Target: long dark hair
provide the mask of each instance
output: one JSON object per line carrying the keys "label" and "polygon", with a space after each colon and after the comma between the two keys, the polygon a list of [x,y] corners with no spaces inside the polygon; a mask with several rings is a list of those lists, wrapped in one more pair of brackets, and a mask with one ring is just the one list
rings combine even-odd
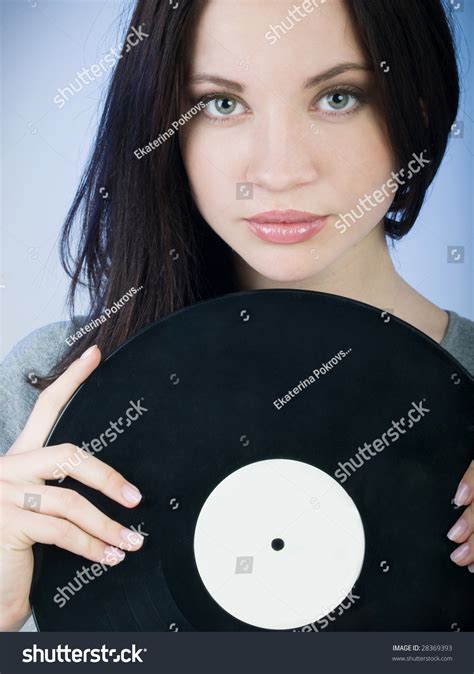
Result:
{"label": "long dark hair", "polygon": [[[53,371],[33,385],[43,390],[89,346],[97,343],[105,357],[147,324],[192,303],[237,290],[230,248],[206,224],[195,205],[180,153],[178,133],[139,160],[133,152],[159,136],[179,118],[193,33],[206,0],[181,0],[171,7],[168,0],[138,0],[127,32],[142,25],[148,37],[133,49],[123,51],[110,83],[93,151],[66,219],[62,233],[61,262],[71,281],[67,300],[72,320],[80,327],[75,316],[75,298],[81,287],[89,291],[89,314],[81,318],[81,324],[91,323],[132,288],[143,288],[110,319],[88,332],[65,351]],[[458,106],[459,79],[451,24],[440,0],[344,0],[368,60],[372,65],[393,152],[399,166],[406,166],[415,151],[427,150],[431,164],[398,190],[392,207],[385,217],[385,233],[395,241],[408,232],[416,220],[428,188],[439,168]],[[383,60],[391,67],[389,77],[380,66]],[[80,225],[79,236],[73,245],[75,223]]]}

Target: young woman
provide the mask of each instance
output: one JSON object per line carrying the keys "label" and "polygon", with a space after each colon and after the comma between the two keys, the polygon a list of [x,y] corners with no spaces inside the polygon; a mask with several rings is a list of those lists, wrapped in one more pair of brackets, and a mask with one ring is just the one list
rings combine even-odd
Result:
{"label": "young woman", "polygon": [[[129,532],[73,491],[46,485],[59,461],[65,463],[75,450],[73,445],[42,447],[51,427],[71,395],[109,353],[146,324],[190,303],[240,289],[295,288],[339,294],[391,311],[449,350],[469,371],[474,372],[474,323],[435,305],[411,288],[395,271],[386,242],[401,238],[412,228],[444,154],[458,105],[458,76],[451,32],[440,0],[307,0],[289,13],[286,0],[191,0],[174,3],[140,0],[129,25],[147,36],[120,56],[108,95],[93,154],[65,224],[61,259],[71,277],[71,322],[45,326],[17,344],[2,365],[1,485],[2,517],[0,556],[1,629],[17,630],[29,615],[29,592],[33,567],[32,544],[54,544],[94,561],[120,562]],[[474,572],[474,462],[460,479],[455,501],[463,509],[448,536],[456,543],[452,562]],[[74,469],[71,477],[95,488],[130,509],[140,501],[139,488],[95,457]],[[141,290],[107,321],[74,342],[66,339],[133,288]],[[91,299],[89,316],[74,316],[74,296],[81,283],[87,286]],[[41,495],[41,513],[23,508],[24,494],[33,491]],[[81,226],[77,255],[71,255],[74,222]],[[142,542],[135,538],[127,549],[137,554]],[[111,197],[104,200],[99,188],[105,186]]]}

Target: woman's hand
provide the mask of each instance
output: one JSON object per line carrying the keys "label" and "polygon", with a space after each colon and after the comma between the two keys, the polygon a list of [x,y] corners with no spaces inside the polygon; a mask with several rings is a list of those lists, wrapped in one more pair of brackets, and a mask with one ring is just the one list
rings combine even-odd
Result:
{"label": "woman's hand", "polygon": [[467,506],[461,516],[447,534],[449,539],[459,544],[451,555],[451,560],[460,566],[466,566],[471,573],[474,573],[474,462],[473,460],[463,477],[459,485],[455,496],[454,501],[457,506]]}
{"label": "woman's hand", "polygon": [[29,597],[34,562],[32,547],[33,543],[53,544],[93,561],[113,565],[122,561],[125,555],[123,548],[133,551],[139,549],[143,542],[143,537],[108,517],[74,490],[45,485],[45,480],[53,480],[58,473],[58,466],[71,466],[67,474],[87,486],[94,488],[128,508],[136,506],[141,498],[140,492],[115,470],[91,454],[77,464],[78,448],[71,444],[43,447],[44,443],[59,413],[76,390],[98,365],[101,359],[100,350],[95,346],[89,349],[46,389],[42,391],[22,432],[4,457],[0,458],[0,631],[18,630],[30,614]]}

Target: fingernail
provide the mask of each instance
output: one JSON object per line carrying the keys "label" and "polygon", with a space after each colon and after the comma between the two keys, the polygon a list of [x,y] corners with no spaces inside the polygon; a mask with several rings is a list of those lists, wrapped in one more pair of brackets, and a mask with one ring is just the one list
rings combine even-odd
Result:
{"label": "fingernail", "polygon": [[108,562],[118,563],[122,561],[125,557],[125,552],[116,547],[112,546],[107,546],[104,551],[105,553],[105,560]]}
{"label": "fingernail", "polygon": [[123,528],[121,532],[121,538],[128,543],[135,545],[142,544],[144,539],[142,535],[135,531],[125,528]]}
{"label": "fingernail", "polygon": [[85,359],[87,358],[91,355],[93,350],[97,348],[96,345],[94,345],[90,347],[80,356],[80,359]]}
{"label": "fingernail", "polygon": [[470,486],[463,482],[459,486],[456,493],[454,499],[454,503],[458,506],[464,505],[470,494]]}
{"label": "fingernail", "polygon": [[457,548],[451,553],[450,557],[453,562],[457,562],[461,561],[466,557],[468,556],[470,548],[468,543],[466,543],[461,546]]}
{"label": "fingernail", "polygon": [[461,517],[450,530],[447,535],[448,538],[453,541],[460,536],[466,532],[468,528],[467,522]]}
{"label": "fingernail", "polygon": [[470,573],[474,573],[474,563],[472,564],[471,564],[467,567]]}
{"label": "fingernail", "polygon": [[130,503],[137,504],[141,500],[142,496],[139,490],[132,485],[126,483],[122,488],[122,494],[125,499]]}

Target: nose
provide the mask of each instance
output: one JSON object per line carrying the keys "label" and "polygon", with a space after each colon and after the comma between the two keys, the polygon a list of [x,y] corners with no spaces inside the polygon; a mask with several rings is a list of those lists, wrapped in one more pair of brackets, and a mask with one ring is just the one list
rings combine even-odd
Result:
{"label": "nose", "polygon": [[259,122],[255,127],[255,136],[253,146],[250,152],[246,173],[246,180],[263,189],[276,192],[284,192],[314,181],[318,178],[318,172],[316,168],[314,152],[314,136],[311,132],[309,119],[302,122],[290,105],[272,105],[265,115],[260,117]]}

